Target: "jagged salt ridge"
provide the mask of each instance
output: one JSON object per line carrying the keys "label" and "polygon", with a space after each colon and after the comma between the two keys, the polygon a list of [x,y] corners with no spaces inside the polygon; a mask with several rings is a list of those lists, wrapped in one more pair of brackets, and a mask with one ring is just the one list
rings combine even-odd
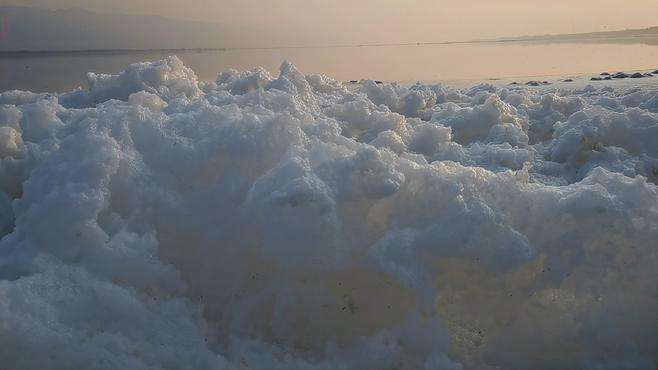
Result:
{"label": "jagged salt ridge", "polygon": [[278,78],[261,69],[250,72],[225,71],[213,83],[203,83],[176,57],[157,62],[132,65],[119,75],[89,75],[89,89],[53,95],[15,91],[0,93],[0,362],[4,370],[41,369],[654,369],[658,364],[658,251],[658,94],[646,88],[621,91],[609,88],[562,91],[480,85],[467,90],[453,90],[438,85],[344,84],[325,76],[306,76],[284,62]]}

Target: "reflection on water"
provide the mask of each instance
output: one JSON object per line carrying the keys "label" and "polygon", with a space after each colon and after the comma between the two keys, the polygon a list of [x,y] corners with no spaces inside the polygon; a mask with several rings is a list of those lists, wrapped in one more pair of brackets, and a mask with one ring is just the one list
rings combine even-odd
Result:
{"label": "reflection on water", "polygon": [[[427,45],[286,49],[205,51],[189,51],[177,52],[178,56],[204,80],[213,80],[219,72],[227,68],[250,69],[260,65],[275,72],[283,60],[290,60],[306,73],[323,73],[342,80],[357,80],[362,78],[405,81],[416,80],[437,80],[448,81],[543,76],[560,76],[623,70],[641,70],[658,68],[658,45],[636,44],[579,44],[493,43],[487,44]],[[41,55],[0,55],[0,91],[11,89],[23,89],[37,91],[60,91],[82,85],[87,71],[111,73],[116,73],[130,63],[160,59],[173,52],[145,52],[118,52]]]}

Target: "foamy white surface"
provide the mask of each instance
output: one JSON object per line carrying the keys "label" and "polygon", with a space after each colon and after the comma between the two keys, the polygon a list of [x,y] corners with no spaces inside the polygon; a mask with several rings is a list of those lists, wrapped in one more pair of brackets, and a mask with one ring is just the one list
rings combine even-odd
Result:
{"label": "foamy white surface", "polygon": [[658,102],[658,93],[650,88],[589,87],[574,89],[478,86],[461,90],[426,84],[406,86],[365,81],[348,86],[324,76],[305,76],[285,62],[278,78],[263,70],[222,72],[215,83],[203,83],[175,57],[159,62],[132,65],[119,75],[89,75],[90,90],[56,94],[11,91],[0,94],[0,364],[3,370],[46,369],[455,369],[655,369],[658,364]]}

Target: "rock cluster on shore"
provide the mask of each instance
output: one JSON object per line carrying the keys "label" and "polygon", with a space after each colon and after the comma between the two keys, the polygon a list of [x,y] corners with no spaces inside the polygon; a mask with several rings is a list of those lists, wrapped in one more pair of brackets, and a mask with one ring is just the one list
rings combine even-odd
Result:
{"label": "rock cluster on shore", "polygon": [[636,79],[643,78],[652,77],[656,74],[658,74],[658,70],[654,70],[656,71],[646,73],[638,72],[631,73],[631,74],[623,72],[617,72],[613,74],[606,72],[601,73],[599,76],[591,77],[590,80],[593,81],[603,81],[617,79],[622,79],[631,78]]}

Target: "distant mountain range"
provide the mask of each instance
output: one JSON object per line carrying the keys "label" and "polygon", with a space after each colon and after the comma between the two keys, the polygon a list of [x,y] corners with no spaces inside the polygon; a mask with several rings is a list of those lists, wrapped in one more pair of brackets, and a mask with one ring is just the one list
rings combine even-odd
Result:
{"label": "distant mountain range", "polygon": [[0,26],[0,51],[38,51],[71,50],[128,49],[146,50],[144,49],[214,48],[256,45],[259,39],[257,33],[251,30],[238,30],[213,23],[181,21],[155,16],[115,14],[101,14],[79,9],[53,10],[15,6],[0,6],[0,21],[6,24]]}
{"label": "distant mountain range", "polygon": [[[254,29],[238,29],[214,23],[183,21],[148,15],[102,14],[79,9],[50,10],[30,7],[12,6],[0,6],[0,52],[15,51],[83,51],[106,50],[157,50],[268,47],[285,44],[284,39],[271,31],[265,32]],[[642,29],[574,34],[512,37],[492,40],[417,43],[420,44],[438,44],[496,42],[571,43],[640,43],[658,45],[658,27]],[[380,44],[363,44],[367,46],[379,46]],[[318,47],[322,45],[308,45]]]}
{"label": "distant mountain range", "polygon": [[653,45],[658,45],[658,26],[641,29],[634,29],[615,31],[596,32],[572,34],[545,35],[527,36],[499,39],[499,41],[507,41],[509,42],[520,41],[556,43],[562,42],[567,43],[639,43]]}

